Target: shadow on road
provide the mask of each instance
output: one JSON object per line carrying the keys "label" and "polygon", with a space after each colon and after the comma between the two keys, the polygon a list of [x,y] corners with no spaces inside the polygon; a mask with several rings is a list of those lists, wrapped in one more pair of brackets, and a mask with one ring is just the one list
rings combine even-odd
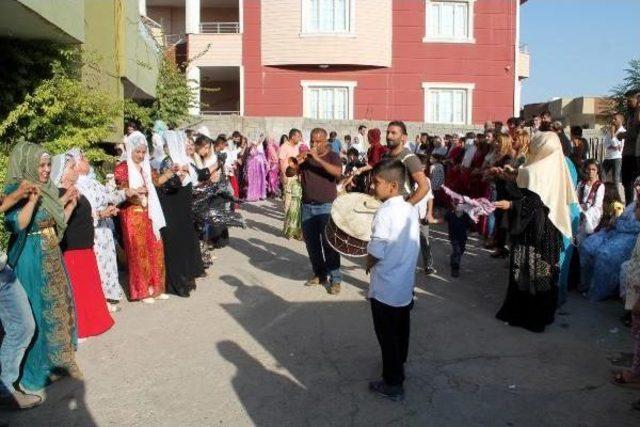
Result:
{"label": "shadow on road", "polygon": [[73,426],[92,427],[97,426],[85,402],[85,386],[84,381],[66,377],[46,387],[46,399],[41,406],[29,410],[8,412],[0,412],[0,426],[8,425],[13,427],[24,426],[28,427],[41,426]]}

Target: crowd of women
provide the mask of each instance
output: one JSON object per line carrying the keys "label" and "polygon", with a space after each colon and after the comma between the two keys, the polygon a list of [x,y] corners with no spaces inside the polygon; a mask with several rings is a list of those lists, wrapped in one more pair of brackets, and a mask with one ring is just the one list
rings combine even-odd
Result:
{"label": "crowd of women", "polygon": [[[6,335],[0,352],[2,367],[1,400],[18,407],[30,407],[42,401],[35,393],[62,375],[81,376],[73,355],[79,341],[105,333],[114,323],[110,313],[120,309],[118,302],[126,295],[130,300],[150,304],[169,298],[168,293],[187,298],[196,287],[196,278],[204,276],[212,248],[223,246],[228,238],[228,227],[245,225],[235,206],[233,173],[241,169],[228,165],[222,137],[214,141],[206,135],[206,129],[191,135],[172,129],[157,121],[150,144],[146,136],[130,124],[120,150],[120,160],[105,180],[100,180],[80,149],[52,156],[35,143],[21,142],[12,149],[2,205],[6,227],[11,233],[6,260],[2,256],[1,316]],[[126,280],[122,281],[119,266],[126,269]],[[19,377],[21,393],[13,387]]]}

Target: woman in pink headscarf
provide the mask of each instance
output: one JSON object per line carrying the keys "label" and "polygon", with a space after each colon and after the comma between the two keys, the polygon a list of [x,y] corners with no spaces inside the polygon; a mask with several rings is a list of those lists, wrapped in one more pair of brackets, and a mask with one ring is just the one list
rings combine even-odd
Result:
{"label": "woman in pink headscarf", "polygon": [[266,145],[265,150],[267,162],[267,194],[271,197],[279,197],[281,192],[280,189],[280,174],[278,154],[279,152],[279,147],[276,141],[273,137],[269,137],[265,145]]}
{"label": "woman in pink headscarf", "polygon": [[260,136],[259,141],[250,143],[249,149],[249,153],[246,165],[246,174],[248,187],[247,192],[246,201],[252,202],[253,201],[264,200],[266,197],[267,171],[267,161],[265,156],[265,152],[263,144],[264,140],[264,136]]}

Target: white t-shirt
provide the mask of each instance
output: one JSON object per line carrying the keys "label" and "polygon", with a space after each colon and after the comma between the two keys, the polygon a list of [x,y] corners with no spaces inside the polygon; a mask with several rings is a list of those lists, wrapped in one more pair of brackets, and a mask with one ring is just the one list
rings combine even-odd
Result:
{"label": "white t-shirt", "polygon": [[376,212],[373,222],[371,239],[368,245],[368,253],[379,260],[372,270],[368,296],[393,307],[404,307],[412,302],[415,279],[415,268],[420,248],[418,210],[401,196],[396,196],[385,201]]}
{"label": "white t-shirt", "polygon": [[605,160],[621,159],[625,141],[624,139],[619,139],[615,136],[622,132],[626,132],[625,128],[621,125],[613,136],[612,136],[607,133],[605,137],[604,145],[605,149]]}

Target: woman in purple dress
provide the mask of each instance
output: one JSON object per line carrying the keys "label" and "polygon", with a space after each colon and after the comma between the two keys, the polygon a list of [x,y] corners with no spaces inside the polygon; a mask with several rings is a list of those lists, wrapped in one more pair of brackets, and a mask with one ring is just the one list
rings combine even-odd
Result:
{"label": "woman in purple dress", "polygon": [[264,136],[261,136],[258,142],[251,142],[249,149],[249,154],[246,166],[246,173],[248,186],[246,200],[250,202],[266,199],[267,171],[267,162],[262,142],[264,141]]}

